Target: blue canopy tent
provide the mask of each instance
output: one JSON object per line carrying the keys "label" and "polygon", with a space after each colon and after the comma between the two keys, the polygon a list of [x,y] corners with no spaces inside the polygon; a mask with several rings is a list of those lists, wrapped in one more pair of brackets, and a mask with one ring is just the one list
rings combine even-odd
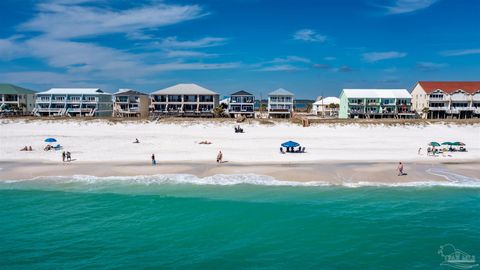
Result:
{"label": "blue canopy tent", "polygon": [[45,139],[45,142],[49,143],[53,142],[57,142],[58,141],[54,138],[49,138]]}
{"label": "blue canopy tent", "polygon": [[300,146],[300,144],[296,142],[292,141],[288,141],[281,144],[282,147],[296,147]]}

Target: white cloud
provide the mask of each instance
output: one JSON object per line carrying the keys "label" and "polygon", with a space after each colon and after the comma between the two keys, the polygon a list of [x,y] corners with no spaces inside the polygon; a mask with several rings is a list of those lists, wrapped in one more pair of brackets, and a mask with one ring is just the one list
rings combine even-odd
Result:
{"label": "white cloud", "polygon": [[311,61],[312,60],[303,57],[295,56],[288,56],[286,57],[282,57],[276,58],[272,60],[267,62],[268,63],[289,63],[293,62],[310,63]]}
{"label": "white cloud", "polygon": [[5,39],[0,39],[0,59],[6,60],[6,61],[14,59],[20,57],[28,52],[25,47],[21,46],[18,46],[18,40],[22,37],[18,36],[12,36],[12,37]]}
{"label": "white cloud", "polygon": [[453,50],[441,52],[442,55],[447,56],[460,56],[467,55],[480,54],[480,48],[476,48],[478,49],[469,49],[457,50]]}
{"label": "white cloud", "polygon": [[393,51],[389,51],[387,52],[373,52],[365,53],[363,54],[363,58],[366,62],[370,62],[371,63],[383,60],[389,59],[402,58],[408,55],[406,54],[408,53]]}
{"label": "white cloud", "polygon": [[180,41],[175,37],[169,37],[164,39],[160,42],[155,43],[157,46],[165,48],[200,48],[213,47],[223,45],[225,44],[227,40],[226,38],[214,37],[205,37],[200,39],[194,40],[190,40]]}
{"label": "white cloud", "polygon": [[256,71],[268,72],[283,71],[294,71],[301,70],[301,68],[291,65],[286,64],[284,65],[276,65],[263,67],[255,70]]}
{"label": "white cloud", "polygon": [[219,56],[217,54],[213,54],[196,51],[184,50],[166,50],[164,53],[166,58],[210,58]]}
{"label": "white cloud", "polygon": [[38,32],[54,38],[73,38],[94,36],[111,33],[132,33],[141,30],[175,24],[205,16],[206,14],[198,5],[179,5],[153,4],[136,8],[118,11],[109,9],[82,5],[72,5],[52,2],[54,3],[42,3],[37,6],[39,13],[32,19],[20,25],[19,30]]}
{"label": "white cloud", "polygon": [[33,71],[20,73],[8,73],[12,79],[21,80],[28,80],[32,83],[39,83],[48,79],[53,83],[70,83],[75,84],[78,79],[90,81],[94,79],[134,81],[163,72],[185,70],[200,70],[227,69],[239,67],[239,63],[234,62],[214,63],[203,63],[197,59],[211,58],[218,55],[188,50],[192,48],[202,48],[222,45],[227,39],[214,37],[207,37],[195,40],[180,41],[175,37],[165,39],[160,42],[163,46],[160,51],[148,51],[133,52],[100,45],[93,42],[83,41],[78,41],[74,38],[123,33],[128,38],[139,40],[148,40],[150,45],[155,37],[144,34],[143,30],[153,27],[158,27],[200,17],[206,14],[197,6],[189,6],[167,5],[162,3],[130,9],[123,11],[112,11],[111,9],[88,6],[89,0],[55,0],[52,2],[39,4],[37,7],[40,12],[31,20],[18,27],[19,30],[39,32],[28,38],[16,35],[6,39],[0,39],[0,60],[9,60],[27,57],[43,60],[51,67],[62,69],[62,72]]}
{"label": "white cloud", "polygon": [[327,40],[327,36],[319,34],[314,30],[310,29],[303,29],[296,31],[293,35],[293,39],[295,40],[299,40],[309,42],[319,42],[321,43],[326,41]]}
{"label": "white cloud", "polygon": [[424,62],[423,62],[418,62],[416,66],[419,69],[423,71],[435,71],[448,66],[447,64],[443,63]]}
{"label": "white cloud", "polygon": [[389,5],[383,6],[386,10],[388,14],[401,14],[415,12],[415,11],[424,9],[429,7],[439,1],[437,0],[393,0],[391,4]]}

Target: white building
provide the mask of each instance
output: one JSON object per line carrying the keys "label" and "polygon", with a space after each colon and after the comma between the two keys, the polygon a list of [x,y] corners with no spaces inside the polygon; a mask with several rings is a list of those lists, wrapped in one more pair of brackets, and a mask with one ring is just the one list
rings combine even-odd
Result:
{"label": "white building", "polygon": [[113,104],[111,94],[105,92],[98,88],[53,88],[47,91],[36,94],[36,103],[33,113],[38,116],[112,116]]}
{"label": "white building", "polygon": [[282,88],[280,88],[268,94],[268,116],[272,118],[292,118],[294,99],[294,94]]}
{"label": "white building", "polygon": [[421,81],[417,83],[412,92],[412,108],[424,118],[442,119],[445,118],[465,118],[480,117],[480,81],[474,82],[455,82]]}
{"label": "white building", "polygon": [[151,93],[151,104],[154,113],[160,115],[164,114],[168,115],[185,116],[213,116],[213,110],[219,103],[219,94],[210,90],[195,84],[179,84]]}
{"label": "white building", "polygon": [[316,102],[313,103],[311,113],[317,115],[327,118],[334,118],[338,117],[339,110],[340,104],[340,99],[336,97],[321,97],[321,96],[317,98]]}

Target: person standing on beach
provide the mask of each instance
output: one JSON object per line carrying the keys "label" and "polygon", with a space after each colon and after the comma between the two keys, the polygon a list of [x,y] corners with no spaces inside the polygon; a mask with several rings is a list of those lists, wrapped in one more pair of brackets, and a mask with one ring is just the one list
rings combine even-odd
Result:
{"label": "person standing on beach", "polygon": [[65,162],[66,156],[66,154],[64,150],[62,153],[62,162]]}
{"label": "person standing on beach", "polygon": [[155,155],[153,153],[151,157],[152,161],[152,165],[156,165]]}
{"label": "person standing on beach", "polygon": [[398,169],[397,167],[399,174],[398,172],[398,176],[400,176],[404,175],[403,168],[404,170],[404,167],[402,163],[403,162],[399,162]]}
{"label": "person standing on beach", "polygon": [[217,163],[222,163],[223,157],[223,155],[221,151],[219,151],[219,153],[217,155]]}
{"label": "person standing on beach", "polygon": [[421,146],[418,150],[418,155],[421,155],[421,150],[422,150]]}
{"label": "person standing on beach", "polygon": [[67,151],[66,153],[66,157],[67,161],[69,161],[70,163],[71,159],[71,153]]}

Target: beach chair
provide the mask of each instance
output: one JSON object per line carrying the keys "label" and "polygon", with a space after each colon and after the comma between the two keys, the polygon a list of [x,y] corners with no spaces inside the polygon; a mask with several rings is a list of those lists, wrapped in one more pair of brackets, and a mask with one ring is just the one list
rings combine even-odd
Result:
{"label": "beach chair", "polygon": [[59,144],[58,144],[52,148],[55,150],[61,150],[63,147]]}

